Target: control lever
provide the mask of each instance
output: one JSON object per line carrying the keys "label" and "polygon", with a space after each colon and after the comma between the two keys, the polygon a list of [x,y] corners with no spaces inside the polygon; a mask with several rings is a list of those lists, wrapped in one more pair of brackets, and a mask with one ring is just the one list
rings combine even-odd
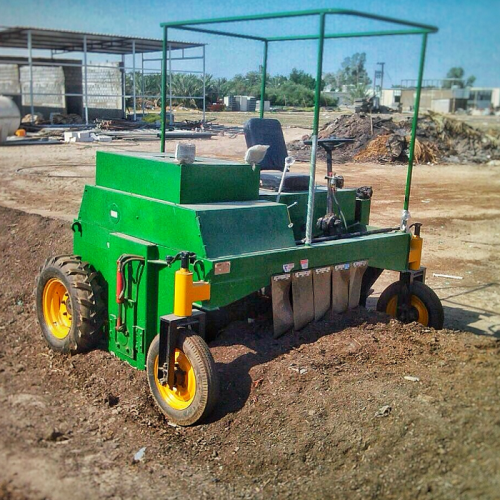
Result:
{"label": "control lever", "polygon": [[276,200],[277,203],[279,203],[285,179],[287,173],[295,162],[296,161],[295,157],[291,156],[287,156],[285,159],[285,164],[282,175],[280,183]]}

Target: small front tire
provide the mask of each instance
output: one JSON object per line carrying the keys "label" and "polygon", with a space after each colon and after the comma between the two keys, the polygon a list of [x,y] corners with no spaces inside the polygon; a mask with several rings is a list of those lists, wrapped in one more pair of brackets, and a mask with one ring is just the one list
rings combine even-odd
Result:
{"label": "small front tire", "polygon": [[[410,286],[411,302],[411,308],[409,321],[417,321],[423,325],[442,330],[444,321],[444,311],[440,299],[432,289],[423,283],[418,281],[414,281]],[[398,295],[402,286],[401,282],[397,281],[388,286],[381,295],[377,303],[377,310],[388,314],[393,317],[400,319],[398,316]]]}
{"label": "small front tire", "polygon": [[147,374],[150,390],[158,406],[170,421],[178,425],[185,426],[192,425],[207,417],[213,409],[217,401],[219,393],[219,383],[214,360],[208,346],[201,337],[186,329],[178,330],[178,339],[175,351],[175,383],[173,388],[161,384],[158,378],[159,336],[155,337],[149,348],[147,359]]}

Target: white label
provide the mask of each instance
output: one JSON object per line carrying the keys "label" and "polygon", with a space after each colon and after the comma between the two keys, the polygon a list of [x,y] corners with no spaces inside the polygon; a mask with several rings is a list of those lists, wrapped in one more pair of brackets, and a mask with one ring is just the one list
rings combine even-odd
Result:
{"label": "white label", "polygon": [[367,265],[368,263],[368,261],[366,260],[361,261],[354,262],[351,264],[355,267],[363,267]]}
{"label": "white label", "polygon": [[285,273],[289,273],[294,267],[294,263],[283,264],[283,270]]}
{"label": "white label", "polygon": [[331,270],[330,269],[329,267],[324,267],[322,268],[316,268],[315,271],[316,274],[322,274],[327,273]]}
{"label": "white label", "polygon": [[111,210],[110,213],[111,217],[116,218],[118,218],[118,212],[114,210]]}
{"label": "white label", "polygon": [[308,269],[309,265],[308,263],[308,259],[303,259],[301,260],[300,261],[301,269]]}
{"label": "white label", "polygon": [[350,264],[349,263],[345,263],[345,264],[334,265],[336,266],[334,267],[336,271],[346,270],[350,268]]}
{"label": "white label", "polygon": [[305,271],[300,271],[295,273],[295,275],[297,278],[301,278],[310,276],[311,275],[311,271],[309,270]]}
{"label": "white label", "polygon": [[290,274],[285,274],[283,275],[273,276],[273,281],[277,282],[280,281],[285,280],[289,280],[290,278]]}

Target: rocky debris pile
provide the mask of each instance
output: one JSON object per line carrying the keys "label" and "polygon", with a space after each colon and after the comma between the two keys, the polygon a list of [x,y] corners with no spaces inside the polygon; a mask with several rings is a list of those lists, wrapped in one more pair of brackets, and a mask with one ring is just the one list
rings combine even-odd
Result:
{"label": "rocky debris pile", "polygon": [[84,124],[82,117],[80,115],[73,113],[68,114],[58,113],[50,113],[50,120],[51,124],[55,125],[78,124]]}
{"label": "rocky debris pile", "polygon": [[[381,135],[370,141],[365,148],[352,158],[356,161],[371,161],[390,162],[407,161],[410,147],[411,135],[402,133],[395,133],[391,135]],[[437,148],[432,142],[426,143],[422,142],[417,138],[415,144],[414,159],[416,163],[436,163],[438,159],[438,153]]]}
{"label": "rocky debris pile", "polygon": [[456,163],[486,163],[492,160],[500,159],[500,136],[483,132],[461,121],[434,112],[428,111],[419,121],[417,136],[423,143],[433,143],[437,150],[438,159],[445,162]]}
{"label": "rocky debris pile", "polygon": [[28,114],[23,117],[21,121],[22,124],[37,124],[35,125],[42,124],[44,121],[44,117],[42,113],[37,112],[32,115],[33,114]]}
{"label": "rocky debris pile", "polygon": [[[333,136],[343,138],[352,138],[354,141],[334,150],[332,154],[334,163],[342,163],[353,161],[353,157],[363,149],[364,149],[369,142],[380,135],[392,134],[402,127],[400,124],[393,121],[392,117],[380,116],[371,116],[367,114],[359,113],[349,115],[341,115],[331,122],[324,125],[318,133],[319,138],[327,138]],[[293,141],[287,145],[290,153],[296,156],[300,160],[309,160],[310,146],[306,146],[303,141],[310,139],[310,135],[305,135],[301,140]],[[318,148],[318,158],[325,160],[327,155],[322,148]]]}
{"label": "rocky debris pile", "polygon": [[[353,138],[354,142],[347,144],[333,151],[333,163],[342,163],[354,161],[407,162],[411,135],[411,118],[395,122],[391,116],[372,116],[361,113],[350,115],[342,115],[323,126],[318,135],[319,138],[335,137]],[[430,111],[419,119],[415,149],[415,162],[422,163],[450,162],[455,163],[483,163],[500,158],[500,137],[485,133],[461,121]],[[299,141],[294,141],[288,144],[288,150],[300,160],[309,159],[310,146],[305,146],[304,141],[311,138],[307,135]],[[318,158],[325,160],[327,155],[322,148],[318,148]]]}

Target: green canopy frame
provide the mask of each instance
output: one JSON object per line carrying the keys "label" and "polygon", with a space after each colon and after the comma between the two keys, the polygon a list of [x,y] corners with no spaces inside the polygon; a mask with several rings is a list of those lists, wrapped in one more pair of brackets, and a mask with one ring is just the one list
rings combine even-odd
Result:
{"label": "green canopy frame", "polygon": [[[262,71],[260,118],[264,117],[264,105],[266,85],[268,46],[273,42],[318,40],[317,62],[314,109],[310,171],[309,191],[307,211],[306,232],[306,245],[312,245],[317,145],[321,90],[324,42],[328,39],[408,35],[418,35],[422,36],[418,74],[415,98],[404,205],[403,220],[406,216],[409,207],[417,125],[428,34],[435,33],[439,31],[437,27],[379,15],[352,10],[340,9],[314,9],[308,10],[197,20],[178,21],[162,23],[163,31],[162,84],[161,147],[161,152],[165,152],[166,110],[165,106],[167,95],[167,60],[168,30],[173,28],[188,31],[259,41],[264,44]],[[264,37],[229,31],[224,31],[203,27],[207,25],[289,18],[298,18],[307,16],[315,16],[319,18],[319,29],[317,34],[299,35],[275,36]],[[325,25],[326,17],[332,15],[338,15],[369,19],[391,23],[403,28],[374,31],[366,31],[343,33],[325,33]],[[402,229],[405,224],[402,219]]]}

